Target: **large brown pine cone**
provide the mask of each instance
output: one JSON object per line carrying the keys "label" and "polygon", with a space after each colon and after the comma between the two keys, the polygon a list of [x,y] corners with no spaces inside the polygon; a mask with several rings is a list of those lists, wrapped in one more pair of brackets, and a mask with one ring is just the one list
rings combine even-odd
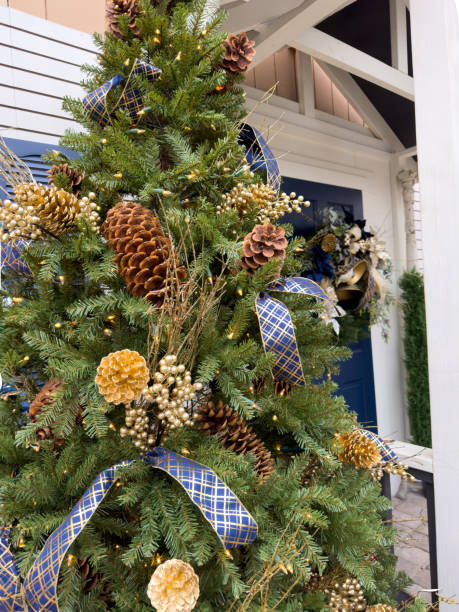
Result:
{"label": "large brown pine cone", "polygon": [[139,36],[139,31],[136,24],[136,20],[140,12],[138,0],[108,0],[106,4],[106,15],[107,31],[113,34],[119,38],[122,38],[122,33],[119,26],[118,19],[119,15],[127,15],[129,18],[129,26],[136,37]]}
{"label": "large brown pine cone", "polygon": [[256,52],[254,47],[256,43],[252,40],[249,40],[248,35],[244,32],[240,34],[230,34],[224,42],[225,51],[225,55],[221,65],[227,72],[234,73],[245,73],[250,65]]}
{"label": "large brown pine cone", "polygon": [[169,237],[164,234],[159,220],[150,210],[132,202],[120,202],[108,212],[102,231],[110,246],[117,254],[117,262],[121,276],[126,283],[129,291],[135,296],[144,297],[157,306],[161,306],[168,289],[174,283],[183,281],[186,275],[185,269],[182,265]]}
{"label": "large brown pine cone", "polygon": [[274,257],[282,259],[285,259],[286,249],[288,243],[285,237],[285,231],[280,227],[276,227],[269,223],[262,225],[256,225],[252,231],[244,237],[243,248],[243,256],[241,260],[241,264],[251,275],[257,269]]}
{"label": "large brown pine cone", "polygon": [[[69,167],[68,163],[62,163],[58,165],[54,165],[47,171],[49,175],[48,183],[55,184],[55,179],[56,175],[64,175],[68,177],[69,181],[69,186],[72,192],[76,196],[78,196],[81,184],[84,177],[84,172],[80,173],[73,168]],[[60,189],[59,185],[57,188]]]}
{"label": "large brown pine cone", "polygon": [[51,378],[41,389],[29,406],[29,415],[31,422],[35,422],[37,417],[41,412],[43,407],[54,403],[56,392],[65,384],[62,382]]}
{"label": "large brown pine cone", "polygon": [[197,419],[201,424],[201,429],[211,435],[217,435],[220,441],[225,448],[239,454],[254,453],[257,459],[256,470],[262,480],[266,478],[274,471],[274,461],[269,451],[253,432],[251,428],[228,406],[223,404],[221,401],[216,405],[211,401],[201,406]]}

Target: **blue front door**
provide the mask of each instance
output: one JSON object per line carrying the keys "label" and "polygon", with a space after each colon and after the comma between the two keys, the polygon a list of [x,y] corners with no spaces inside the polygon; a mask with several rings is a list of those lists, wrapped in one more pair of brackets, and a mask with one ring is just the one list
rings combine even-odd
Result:
{"label": "blue front door", "polygon": [[[310,236],[317,228],[320,211],[326,208],[336,208],[341,211],[344,209],[351,213],[355,219],[363,219],[362,193],[358,190],[345,188],[307,181],[283,177],[282,190],[288,193],[295,192],[311,202],[311,207],[303,209],[302,213],[293,213],[285,215],[281,220],[293,224],[296,235]],[[350,409],[357,413],[359,422],[364,426],[375,430],[377,425],[371,341],[367,338],[358,342],[350,347],[353,352],[352,358],[341,364],[341,373],[333,379],[339,386],[339,394],[343,395]]]}

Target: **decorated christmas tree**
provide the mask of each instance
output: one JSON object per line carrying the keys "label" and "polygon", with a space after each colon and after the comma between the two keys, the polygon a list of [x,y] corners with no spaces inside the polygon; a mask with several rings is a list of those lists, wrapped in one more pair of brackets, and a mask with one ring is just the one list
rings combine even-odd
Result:
{"label": "decorated christmas tree", "polygon": [[278,166],[263,136],[245,120],[243,79],[256,51],[246,34],[226,36],[217,0],[114,0],[107,5],[108,33],[95,39],[100,49],[97,67],[87,67],[86,98],[64,102],[85,131],[67,134],[61,145],[79,154],[76,158],[50,151],[50,185],[37,185],[27,167],[4,147],[2,151],[3,172],[14,194],[2,204],[2,288],[0,370],[4,378],[0,406],[0,610],[121,611],[200,612],[226,611],[389,610],[400,584],[391,550],[393,529],[383,521],[388,505],[376,481],[382,469],[397,471],[396,458],[382,440],[361,429],[330,378],[348,351],[338,347],[327,317],[327,296],[315,282],[301,278],[303,243],[280,218],[286,211],[303,207],[302,196],[282,194]]}

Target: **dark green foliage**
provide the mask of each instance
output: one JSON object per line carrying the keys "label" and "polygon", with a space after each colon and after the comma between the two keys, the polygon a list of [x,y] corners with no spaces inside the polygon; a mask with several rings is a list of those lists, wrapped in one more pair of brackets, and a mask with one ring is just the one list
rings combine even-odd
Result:
{"label": "dark green foliage", "polygon": [[[305,387],[296,387],[287,396],[276,395],[270,373],[273,361],[262,349],[254,302],[280,264],[271,260],[251,277],[238,265],[244,236],[254,227],[257,210],[239,218],[235,210],[216,216],[215,209],[223,194],[240,181],[260,180],[241,173],[244,153],[237,142],[237,121],[243,116],[243,98],[238,77],[218,69],[222,54],[221,16],[202,20],[212,1],[198,0],[177,4],[168,16],[165,0],[155,9],[143,0],[145,13],[138,23],[143,39],[134,39],[125,24],[125,40],[99,37],[100,65],[89,69],[88,91],[118,74],[130,74],[125,62],[139,57],[163,68],[162,80],[152,83],[136,78],[147,108],[137,127],[145,131],[139,135],[121,110],[104,130],[87,117],[79,100],[67,100],[65,105],[88,130],[84,133],[68,133],[62,144],[79,152],[76,168],[85,172],[81,195],[95,190],[103,219],[107,210],[128,195],[153,210],[174,241],[190,277],[199,280],[196,290],[188,296],[190,306],[179,328],[175,348],[185,343],[214,284],[218,287],[217,296],[197,329],[187,360],[194,379],[210,385],[215,401],[223,400],[247,420],[276,458],[276,473],[261,483],[256,475],[254,455],[236,455],[194,427],[181,428],[158,442],[212,468],[240,499],[259,524],[259,538],[251,545],[225,554],[213,530],[175,481],[139,461],[121,477],[70,550],[73,557],[62,565],[59,587],[61,612],[112,610],[135,612],[152,610],[145,592],[156,558],[179,558],[192,564],[200,579],[199,612],[234,611],[294,612],[324,609],[324,594],[310,594],[307,584],[313,570],[326,573],[339,566],[360,581],[370,602],[389,602],[402,578],[394,576],[393,529],[381,521],[388,504],[367,472],[340,464],[335,453],[335,432],[350,431],[356,421],[331,381],[316,382],[337,369],[336,362],[349,356],[320,317],[322,305],[307,297],[281,296],[292,314],[306,379]],[[11,272],[3,274],[3,298],[22,297],[22,301],[4,299],[0,315],[0,369],[5,380],[16,385],[20,394],[0,401],[0,456],[1,524],[12,524],[12,548],[23,576],[46,540],[99,472],[122,459],[138,459],[139,453],[130,440],[119,436],[125,409],[105,402],[93,381],[102,356],[127,347],[144,355],[153,373],[159,357],[170,351],[169,336],[177,322],[126,290],[107,244],[82,220],[77,232],[33,243],[24,254],[35,275],[31,282]],[[33,424],[20,402],[32,400],[40,382],[52,378],[66,382],[55,403],[46,406]],[[282,270],[284,276],[299,274],[303,265],[296,254],[305,241],[291,238]],[[88,560],[102,578],[92,591],[86,594],[74,558]],[[302,486],[302,473],[311,460],[320,466],[309,486]],[[51,427],[53,439],[42,441],[36,450],[36,427]],[[261,588],[257,587],[261,574],[270,575]],[[107,603],[102,596],[103,586],[111,593]],[[287,574],[280,570],[280,560],[289,567]],[[113,104],[119,92],[112,92],[108,104]],[[157,30],[160,43],[152,42]]]}
{"label": "dark green foliage", "polygon": [[428,363],[425,304],[423,274],[413,271],[404,273],[399,282],[402,292],[404,323],[405,327],[404,342],[405,361],[407,373],[407,394],[408,408],[412,437],[415,444],[427,447],[432,447],[431,434],[430,403],[429,392]]}

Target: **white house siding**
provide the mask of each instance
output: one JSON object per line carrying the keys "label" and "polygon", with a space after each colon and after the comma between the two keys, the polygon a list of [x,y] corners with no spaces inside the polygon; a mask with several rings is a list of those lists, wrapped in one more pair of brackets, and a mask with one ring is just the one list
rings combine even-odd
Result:
{"label": "white house siding", "polygon": [[62,98],[66,95],[78,97],[84,95],[79,83],[82,77],[80,66],[84,63],[94,63],[97,54],[91,36],[73,29],[50,22],[7,7],[0,7],[0,134],[6,137],[56,144],[66,129],[77,126],[62,109]]}
{"label": "white house siding", "polygon": [[[395,281],[406,266],[403,205],[396,179],[398,169],[394,167],[391,144],[372,135],[369,131],[336,117],[326,120],[300,114],[301,103],[273,96],[269,105],[259,105],[261,92],[247,86],[247,108],[250,113],[250,122],[262,129],[271,126],[271,146],[279,157],[281,173],[289,177],[362,190],[365,216],[387,242],[388,251],[394,256]],[[82,96],[83,92],[79,86],[81,64],[95,62],[95,49],[89,35],[10,9],[0,7],[0,128],[3,136],[25,140],[56,144],[66,128],[77,126],[60,108],[63,95]],[[403,370],[401,359],[399,320],[395,309],[391,318],[392,327],[389,342],[385,343],[377,329],[372,329],[372,340],[377,414],[380,434],[404,440],[404,396],[402,380]]]}

